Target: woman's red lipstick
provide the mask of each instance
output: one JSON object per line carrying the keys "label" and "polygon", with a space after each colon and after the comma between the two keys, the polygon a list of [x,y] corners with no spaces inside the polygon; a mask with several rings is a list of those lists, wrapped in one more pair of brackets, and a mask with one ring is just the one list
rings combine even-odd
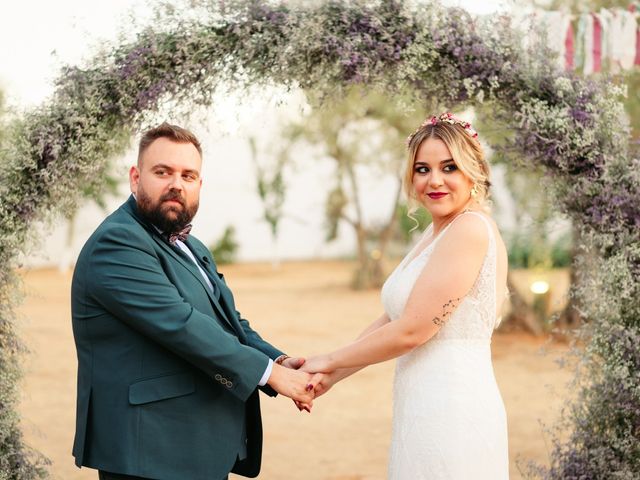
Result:
{"label": "woman's red lipstick", "polygon": [[439,192],[431,192],[433,193],[428,193],[428,196],[432,199],[439,199],[447,195],[447,193]]}

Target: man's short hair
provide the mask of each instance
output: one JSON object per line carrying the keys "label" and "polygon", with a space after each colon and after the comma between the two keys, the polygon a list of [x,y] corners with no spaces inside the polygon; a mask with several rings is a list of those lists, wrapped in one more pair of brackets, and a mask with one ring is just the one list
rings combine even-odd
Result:
{"label": "man's short hair", "polygon": [[194,145],[201,156],[202,156],[202,150],[200,142],[194,134],[188,130],[178,126],[163,122],[162,124],[146,131],[142,136],[139,143],[138,158],[138,165],[140,165],[141,159],[144,152],[157,138],[166,138],[177,143],[190,143]]}

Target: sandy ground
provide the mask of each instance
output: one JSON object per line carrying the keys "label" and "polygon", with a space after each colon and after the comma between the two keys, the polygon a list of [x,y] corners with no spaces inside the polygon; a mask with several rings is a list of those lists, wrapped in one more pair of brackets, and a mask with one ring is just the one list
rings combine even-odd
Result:
{"label": "sandy ground", "polygon": [[[367,368],[339,385],[317,401],[312,414],[299,413],[287,398],[262,399],[265,437],[262,479],[372,480],[385,478],[391,422],[391,386],[394,362]],[[353,292],[348,287],[351,265],[344,262],[298,262],[283,264],[278,271],[265,264],[249,264],[229,266],[222,269],[243,314],[262,335],[288,353],[302,355],[323,352],[349,341],[382,312],[378,291]],[[71,332],[69,298],[71,275],[51,270],[26,272],[24,286],[28,296],[20,310],[22,335],[32,352],[26,359],[21,409],[27,442],[50,458],[52,479],[77,480],[98,478],[93,470],[76,468],[70,455],[74,425],[76,356]],[[511,479],[522,478],[519,465],[529,460],[546,462],[549,442],[540,423],[552,424],[565,398],[570,371],[558,367],[555,360],[567,347],[520,334],[496,334],[492,343],[496,376],[508,411]]]}

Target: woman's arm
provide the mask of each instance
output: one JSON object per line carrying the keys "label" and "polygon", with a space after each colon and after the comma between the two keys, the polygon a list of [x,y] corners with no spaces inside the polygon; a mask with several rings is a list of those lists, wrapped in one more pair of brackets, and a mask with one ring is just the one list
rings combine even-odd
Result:
{"label": "woman's arm", "polygon": [[353,343],[326,355],[309,358],[305,365],[306,371],[327,372],[347,368],[359,368],[391,359],[402,355],[423,344],[437,333],[446,322],[475,282],[485,256],[488,244],[488,233],[483,220],[474,215],[460,217],[449,229],[435,247],[433,252],[423,271],[418,278],[410,295],[401,318],[380,326]]}
{"label": "woman's arm", "polygon": [[383,313],[379,318],[374,321],[364,330],[359,334],[356,340],[360,339],[379,328],[382,326],[387,324],[390,320],[387,314]]}
{"label": "woman's arm", "polygon": [[[359,367],[343,368],[337,369],[330,373],[324,374],[314,378],[312,382],[315,386],[315,394],[316,398],[324,394],[336,383],[352,375],[365,367],[363,366],[357,366]],[[366,336],[377,329],[387,324],[390,320],[387,314],[385,313],[374,321],[357,336],[356,341]],[[304,365],[301,370],[305,370]]]}

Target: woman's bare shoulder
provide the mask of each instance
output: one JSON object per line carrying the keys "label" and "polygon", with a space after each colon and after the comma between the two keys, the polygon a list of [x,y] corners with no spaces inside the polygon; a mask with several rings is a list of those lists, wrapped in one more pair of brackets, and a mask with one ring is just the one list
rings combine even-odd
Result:
{"label": "woman's bare shoulder", "polygon": [[489,231],[484,220],[477,215],[473,214],[465,213],[456,218],[438,241],[435,247],[438,256],[443,255],[447,258],[452,258],[450,256],[463,257],[469,260],[484,257],[489,241]]}
{"label": "woman's bare shoulder", "polygon": [[479,241],[488,240],[489,232],[487,227],[493,225],[493,220],[485,214],[479,212],[471,211],[462,214],[454,220],[449,229],[445,234],[450,240],[460,239],[468,241],[474,240]]}

